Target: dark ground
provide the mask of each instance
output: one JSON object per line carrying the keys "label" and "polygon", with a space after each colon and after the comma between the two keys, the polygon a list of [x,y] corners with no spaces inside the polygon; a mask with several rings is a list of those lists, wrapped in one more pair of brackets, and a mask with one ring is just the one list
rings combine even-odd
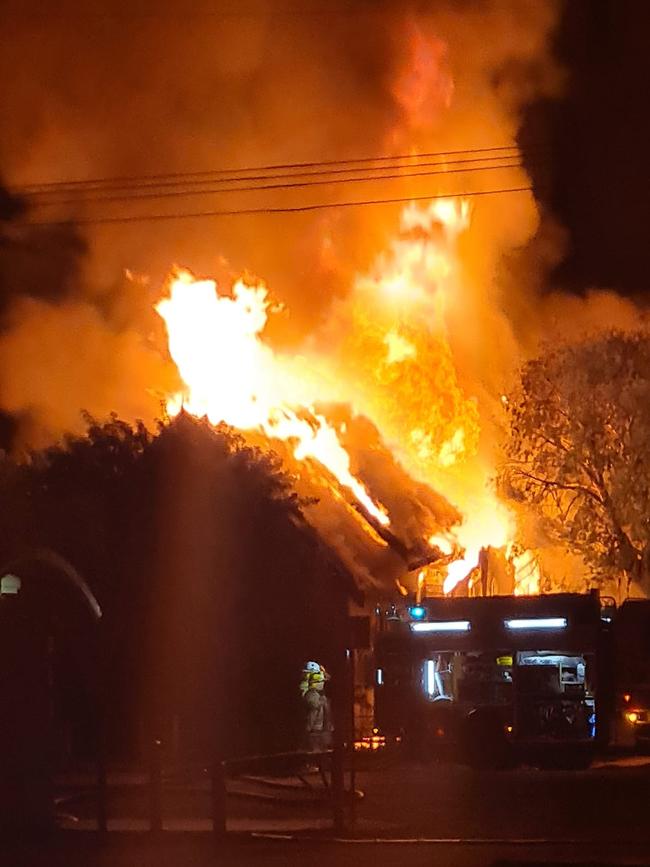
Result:
{"label": "dark ground", "polygon": [[452,764],[430,765],[412,763],[388,767],[377,773],[361,773],[359,785],[367,794],[359,808],[361,825],[365,819],[382,828],[382,835],[503,839],[647,841],[650,864],[650,762],[645,756],[603,763],[582,772],[551,771],[523,768],[512,771],[478,771]]}
{"label": "dark ground", "polygon": [[[382,758],[358,774],[357,786],[366,796],[358,803],[356,830],[343,841],[323,840],[329,821],[328,805],[319,798],[306,799],[295,785],[288,790],[243,780],[230,784],[239,794],[229,798],[230,829],[236,833],[219,847],[208,830],[209,789],[198,781],[168,785],[163,796],[168,831],[159,836],[137,831],[146,827],[146,789],[123,777],[120,785],[111,786],[110,810],[114,828],[121,827],[102,841],[95,833],[67,831],[50,838],[6,845],[0,858],[3,867],[96,867],[202,867],[206,865],[330,865],[438,865],[547,864],[650,864],[650,761],[646,758],[625,758],[603,763],[583,772],[540,771],[526,768],[505,772],[478,772],[459,765],[410,763]],[[61,808],[84,819],[82,804],[67,800]],[[250,835],[268,830],[276,833],[274,840]],[[90,827],[83,820],[76,827]],[[303,838],[311,830],[315,838]],[[92,817],[88,803],[85,816]]]}
{"label": "dark ground", "polygon": [[[380,756],[357,773],[356,788],[364,794],[356,803],[355,835],[364,837],[493,840],[648,841],[650,855],[650,757],[632,757],[600,762],[586,771],[554,771],[523,768],[507,771],[482,771],[451,763],[424,763]],[[299,833],[330,830],[331,810],[316,773],[310,775],[311,792],[301,786],[297,779],[246,777],[228,781],[228,829],[236,833]],[[186,778],[169,777],[162,796],[164,827],[173,831],[210,830],[210,781],[196,773]],[[111,779],[108,813],[111,830],[136,831],[148,828],[149,803],[146,775],[114,774]],[[93,799],[80,800],[61,800],[60,812],[69,816],[66,827],[87,830],[95,828]]]}
{"label": "dark ground", "polygon": [[94,838],[79,834],[60,839],[56,843],[6,848],[0,863],[13,867],[207,867],[211,865],[246,867],[289,865],[316,867],[331,865],[338,867],[393,867],[397,865],[404,867],[473,867],[557,864],[567,863],[585,865],[641,865],[650,863],[643,848],[622,844],[604,847],[595,845],[569,846],[521,845],[517,846],[401,843],[347,843],[302,841],[266,841],[236,842],[217,849],[206,835],[172,834],[157,842],[140,835],[114,835],[102,846]]}

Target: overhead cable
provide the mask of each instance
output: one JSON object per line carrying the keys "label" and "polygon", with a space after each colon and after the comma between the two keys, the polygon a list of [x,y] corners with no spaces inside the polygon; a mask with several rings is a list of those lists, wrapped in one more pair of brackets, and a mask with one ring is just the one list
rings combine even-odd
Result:
{"label": "overhead cable", "polygon": [[85,195],[72,198],[47,200],[43,201],[36,199],[32,202],[36,208],[83,204],[95,204],[169,198],[250,192],[275,191],[322,186],[328,186],[396,180],[420,177],[428,177],[442,174],[475,173],[491,170],[524,168],[522,162],[512,162],[503,164],[460,168],[439,168],[422,171],[400,171],[396,173],[345,178],[338,177],[325,179],[283,182],[269,184],[245,185],[218,188],[208,187],[196,189],[151,191],[145,192],[136,191],[90,197]]}
{"label": "overhead cable", "polygon": [[472,190],[459,192],[364,200],[309,204],[305,205],[278,207],[265,207],[185,212],[177,212],[137,215],[110,216],[50,221],[21,221],[26,224],[34,226],[91,225],[122,224],[220,217],[285,214],[294,214],[331,209],[376,206],[454,198],[471,198],[491,195],[527,192],[533,191],[531,186],[514,187],[483,190]]}
{"label": "overhead cable", "polygon": [[[348,167],[351,172],[355,167],[376,163],[411,161],[426,159],[439,159],[469,155],[512,152],[512,156],[519,156],[519,150],[516,145],[433,152],[428,152],[343,159],[288,163],[279,163],[262,166],[237,167],[187,172],[109,177],[89,179],[68,180],[28,184],[15,187],[14,192],[27,195],[55,189],[60,190],[81,187],[110,187],[123,184],[131,185],[173,181],[208,180],[230,175],[234,176],[255,174],[262,175],[275,171],[291,172],[304,169],[316,169]],[[485,156],[485,160],[499,158]],[[374,166],[377,170],[383,166]]]}

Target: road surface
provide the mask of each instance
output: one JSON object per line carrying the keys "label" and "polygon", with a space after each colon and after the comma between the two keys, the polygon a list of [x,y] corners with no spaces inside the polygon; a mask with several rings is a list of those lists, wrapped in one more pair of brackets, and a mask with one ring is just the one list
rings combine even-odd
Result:
{"label": "road surface", "polygon": [[[407,762],[380,757],[358,773],[357,785],[365,794],[357,804],[357,822],[348,839],[337,841],[322,839],[332,820],[327,803],[318,799],[297,800],[279,788],[244,779],[231,784],[238,794],[228,799],[229,828],[238,834],[217,851],[209,829],[209,786],[194,783],[170,785],[164,791],[164,820],[168,831],[158,839],[147,832],[147,789],[125,782],[111,786],[110,811],[114,830],[103,843],[96,835],[81,831],[5,850],[1,863],[17,867],[100,867],[202,867],[206,865],[280,865],[360,867],[439,865],[444,867],[504,864],[650,864],[650,757],[630,757],[600,762],[586,772],[541,771],[529,767],[505,772],[477,771],[455,764]],[[83,819],[68,827],[91,827],[89,802],[84,822],[82,804],[71,801],[65,808]],[[304,840],[311,829],[320,839]],[[270,831],[276,836],[255,836]]]}
{"label": "road surface", "polygon": [[421,867],[514,867],[518,865],[597,864],[601,867],[612,865],[641,865],[650,863],[650,853],[646,847],[625,845],[599,846],[488,845],[397,843],[359,843],[268,841],[235,842],[217,850],[206,835],[170,834],[159,842],[150,840],[148,835],[111,835],[109,841],[102,845],[92,836],[74,834],[50,843],[43,841],[5,847],[0,856],[0,864],[15,867],[295,867]]}

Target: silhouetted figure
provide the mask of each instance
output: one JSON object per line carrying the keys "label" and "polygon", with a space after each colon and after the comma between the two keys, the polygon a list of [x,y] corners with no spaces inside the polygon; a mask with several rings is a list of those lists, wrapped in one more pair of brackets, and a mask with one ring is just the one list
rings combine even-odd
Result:
{"label": "silhouetted figure", "polygon": [[330,679],[324,667],[315,662],[308,662],[305,667],[300,686],[306,709],[306,720],[305,725],[307,748],[311,751],[320,752],[331,748],[333,727],[332,725],[329,699],[325,692],[325,683]]}

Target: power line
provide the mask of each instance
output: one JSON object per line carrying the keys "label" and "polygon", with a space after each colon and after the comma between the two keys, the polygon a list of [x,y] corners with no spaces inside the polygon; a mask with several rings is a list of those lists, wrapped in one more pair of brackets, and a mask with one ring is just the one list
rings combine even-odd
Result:
{"label": "power line", "polygon": [[431,162],[407,163],[402,165],[398,163],[375,166],[363,166],[356,168],[348,168],[314,169],[305,171],[273,172],[251,175],[235,175],[221,178],[213,177],[166,180],[156,182],[140,181],[131,183],[113,184],[100,187],[92,186],[84,187],[47,189],[39,192],[28,193],[23,191],[22,194],[37,198],[54,196],[68,193],[83,196],[87,193],[113,193],[143,189],[150,190],[206,185],[211,183],[228,184],[240,182],[260,182],[277,179],[288,180],[299,178],[325,177],[387,171],[439,167],[444,171],[453,166],[460,165],[493,163],[499,161],[520,159],[519,153],[513,148],[514,153],[464,159],[438,160]]}
{"label": "power line", "polygon": [[428,159],[461,156],[469,154],[484,154],[511,151],[519,153],[517,145],[479,148],[470,148],[458,150],[364,157],[353,159],[343,159],[270,164],[265,166],[237,167],[191,172],[179,172],[175,173],[108,177],[83,180],[73,180],[37,183],[14,188],[14,192],[21,194],[30,194],[55,188],[59,189],[92,186],[110,186],[120,183],[135,184],[153,181],[164,181],[176,179],[204,178],[208,181],[217,175],[248,174],[255,172],[259,174],[281,170],[294,170],[329,167],[348,166],[352,172],[354,166],[379,162]]}
{"label": "power line", "polygon": [[[76,21],[83,20],[94,21],[117,20],[165,20],[210,18],[217,21],[235,19],[256,19],[266,17],[259,9],[238,9],[234,11],[200,8],[196,9],[184,9],[177,12],[158,10],[154,12],[134,10],[134,9],[114,11],[74,10],[74,12],[58,11],[44,16],[42,10],[32,13],[22,9],[12,10],[11,19],[16,20],[67,20]],[[273,11],[272,18],[292,18],[296,19],[336,15],[360,14],[373,16],[386,14],[385,10],[369,3],[360,5],[334,6],[326,5],[321,8],[278,9]]]}
{"label": "power line", "polygon": [[348,201],[333,203],[319,203],[299,206],[250,208],[158,214],[87,218],[75,220],[41,221],[23,221],[24,225],[53,227],[72,224],[81,226],[88,225],[121,224],[218,217],[264,215],[302,213],[330,209],[385,205],[453,198],[470,198],[491,195],[527,192],[533,191],[531,186],[516,187],[473,191],[354,201]]}
{"label": "power line", "polygon": [[248,185],[222,188],[209,188],[185,190],[167,190],[160,192],[135,192],[95,197],[79,197],[72,199],[41,201],[33,202],[37,208],[90,203],[118,202],[211,195],[226,193],[285,190],[319,186],[330,186],[363,182],[367,183],[388,180],[397,180],[418,177],[428,177],[440,174],[452,174],[504,169],[523,168],[522,162],[496,165],[459,168],[440,168],[426,171],[400,172],[389,174],[347,178],[334,178],[315,180],[277,183],[252,186]]}

